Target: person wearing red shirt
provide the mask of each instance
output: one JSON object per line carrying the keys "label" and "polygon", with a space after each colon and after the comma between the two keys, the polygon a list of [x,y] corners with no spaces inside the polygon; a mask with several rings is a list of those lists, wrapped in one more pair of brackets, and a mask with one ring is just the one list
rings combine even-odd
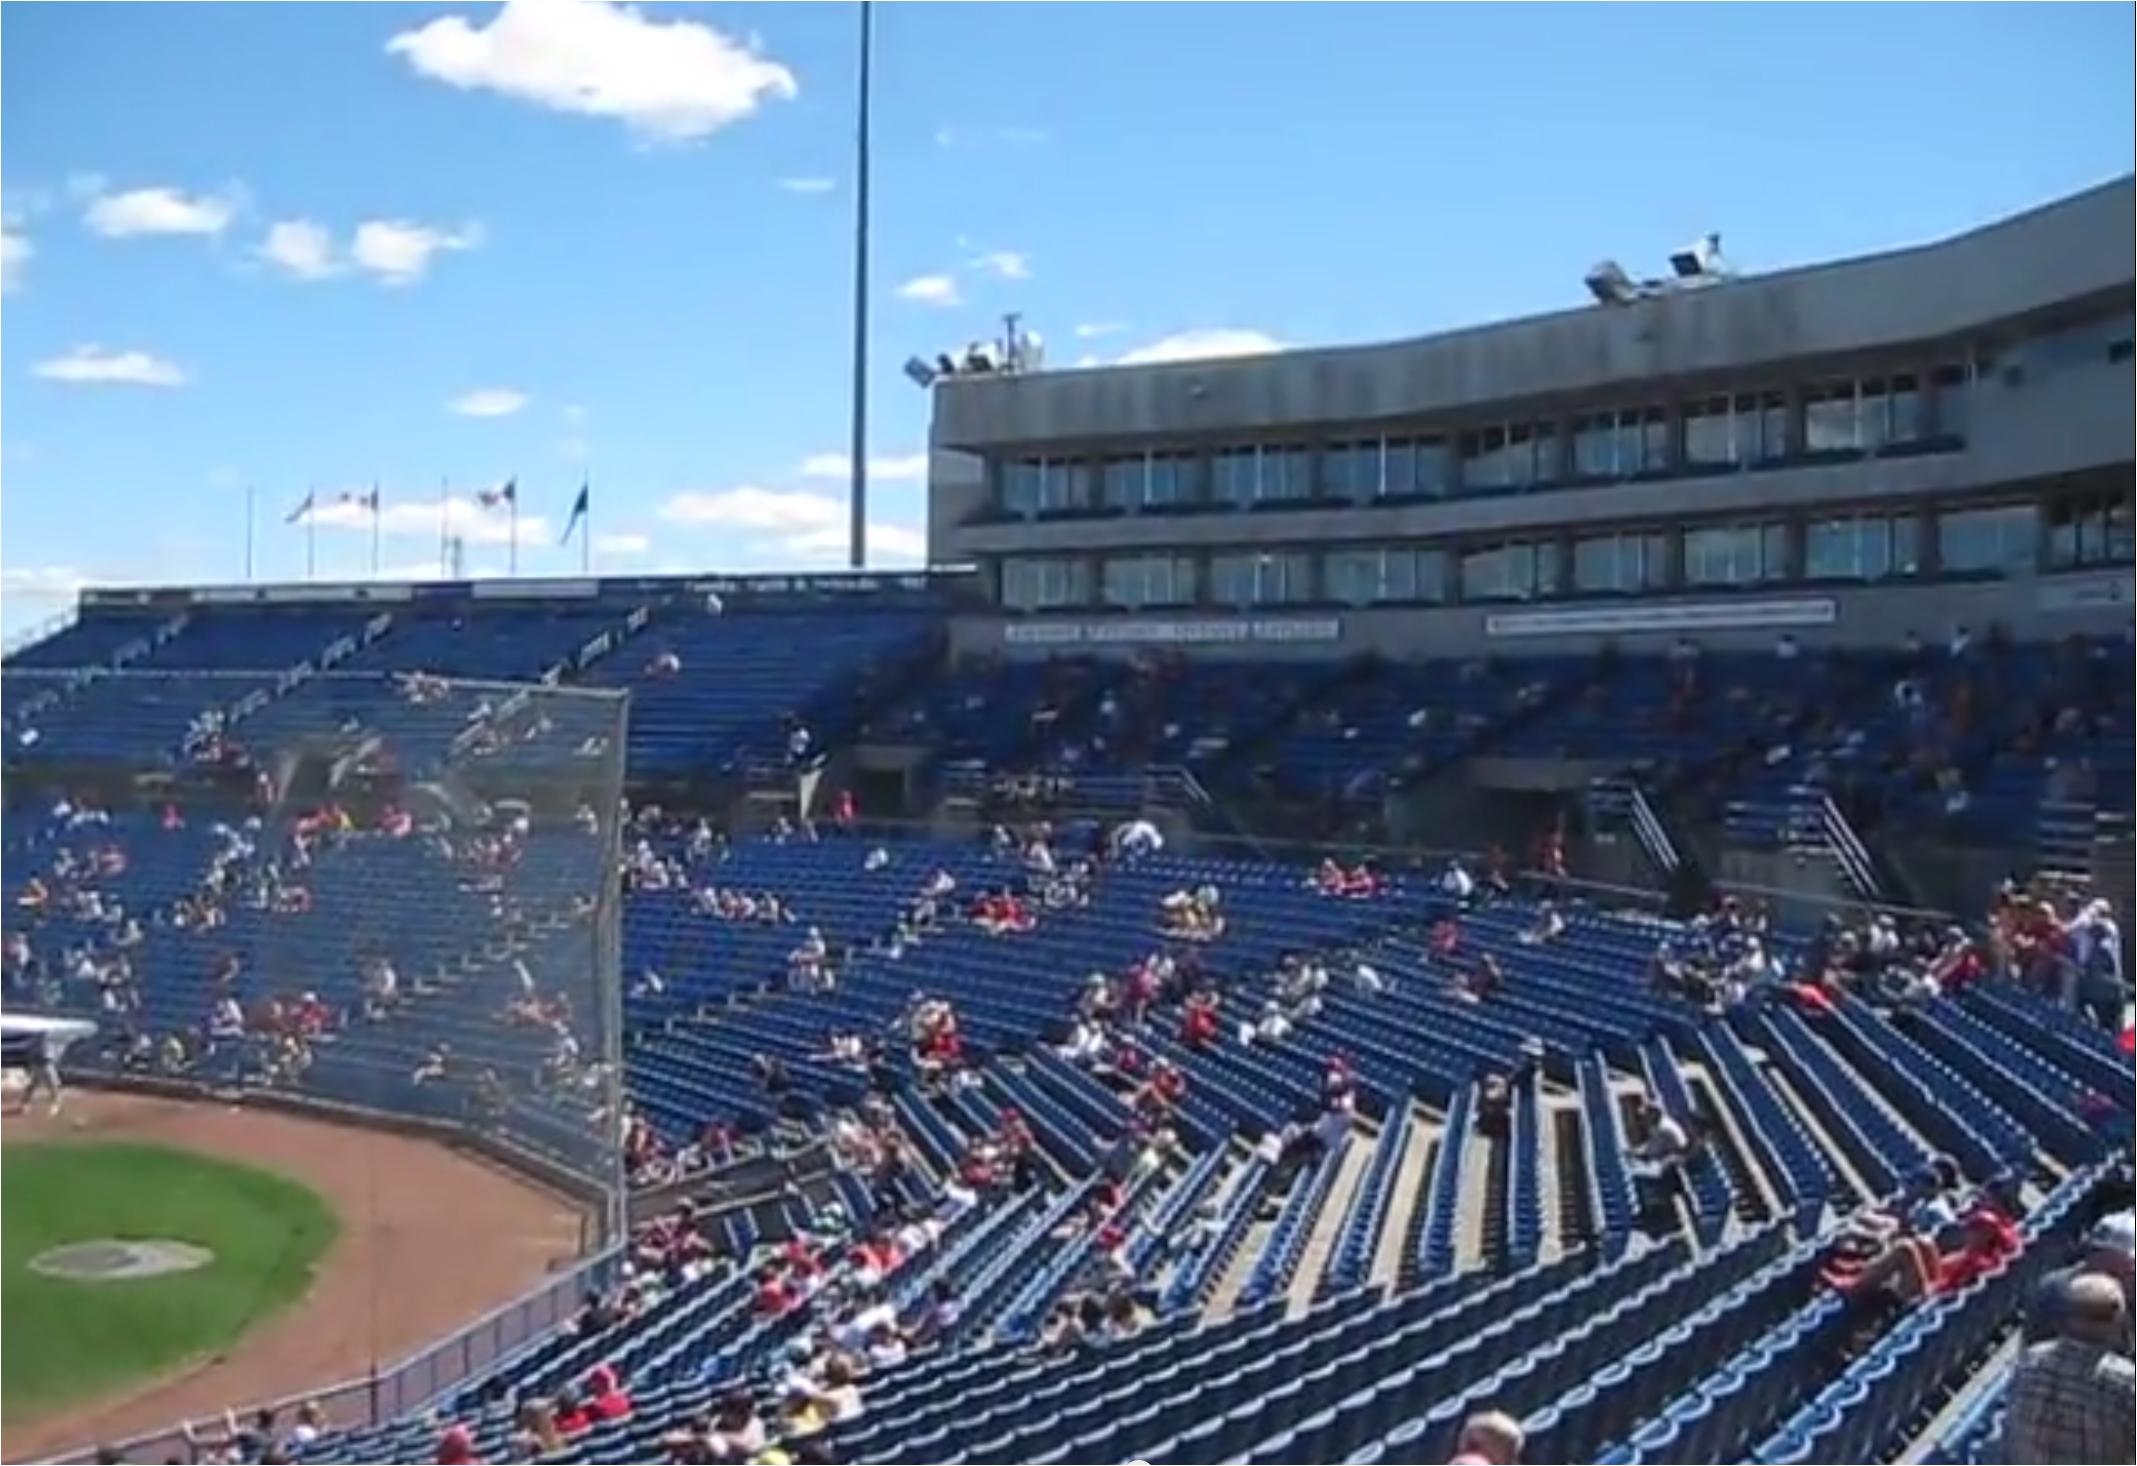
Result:
{"label": "person wearing red shirt", "polygon": [[632,1413],[631,1397],[622,1387],[618,1373],[613,1365],[605,1363],[596,1367],[588,1376],[587,1412],[595,1422],[609,1422],[625,1419]]}
{"label": "person wearing red shirt", "polygon": [[1169,1063],[1160,1063],[1153,1072],[1149,1087],[1155,1098],[1167,1108],[1175,1107],[1185,1095],[1187,1084],[1185,1074]]}
{"label": "person wearing red shirt", "polygon": [[1182,1018],[1181,1042],[1191,1048],[1205,1047],[1217,1039],[1220,1031],[1218,1008],[1214,996],[1205,993],[1197,995],[1189,1000]]}
{"label": "person wearing red shirt", "polygon": [[798,1300],[777,1269],[767,1269],[760,1275],[755,1300],[757,1310],[763,1317],[774,1318],[784,1315],[792,1309]]}
{"label": "person wearing red shirt", "polygon": [[464,1424],[453,1424],[440,1434],[434,1455],[438,1466],[480,1466],[480,1458],[475,1450],[474,1437],[471,1428]]}

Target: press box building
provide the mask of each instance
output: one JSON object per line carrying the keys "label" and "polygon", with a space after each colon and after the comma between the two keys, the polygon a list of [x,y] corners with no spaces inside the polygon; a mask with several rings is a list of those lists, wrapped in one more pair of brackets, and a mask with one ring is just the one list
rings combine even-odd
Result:
{"label": "press box building", "polygon": [[1883,643],[1997,621],[2030,638],[2131,623],[2137,192],[2128,177],[1945,241],[1840,263],[1625,294],[1623,300],[1415,340],[1197,363],[950,376],[933,387],[930,560],[976,567],[991,609],[959,623],[960,649],[1228,648],[1287,658],[1372,651],[1398,656],[1567,651],[1608,638],[1629,645],[1673,639]]}

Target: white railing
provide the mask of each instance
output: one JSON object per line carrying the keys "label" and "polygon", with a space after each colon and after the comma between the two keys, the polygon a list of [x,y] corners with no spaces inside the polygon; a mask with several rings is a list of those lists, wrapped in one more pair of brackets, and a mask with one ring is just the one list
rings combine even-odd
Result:
{"label": "white railing", "polygon": [[1628,812],[1632,829],[1648,855],[1665,875],[1675,875],[1682,867],[1682,857],[1666,825],[1642,788],[1634,783],[1629,790]]}
{"label": "white railing", "polygon": [[72,627],[79,619],[78,609],[72,606],[8,638],[0,646],[0,654],[10,658],[20,651],[59,634]]}
{"label": "white railing", "polygon": [[1588,792],[1589,808],[1600,823],[1623,823],[1657,870],[1666,876],[1674,876],[1682,867],[1682,857],[1664,821],[1640,785],[1631,779],[1618,777],[1592,780]]}
{"label": "white railing", "polygon": [[1843,876],[1863,899],[1873,902],[1883,902],[1884,895],[1874,859],[1842,810],[1828,795],[1819,795],[1817,813],[1825,842]]}

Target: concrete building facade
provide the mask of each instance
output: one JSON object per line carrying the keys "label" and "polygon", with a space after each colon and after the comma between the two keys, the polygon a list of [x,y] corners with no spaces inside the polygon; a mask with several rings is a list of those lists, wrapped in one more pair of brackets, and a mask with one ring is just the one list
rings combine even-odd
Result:
{"label": "concrete building facade", "polygon": [[1415,340],[1239,360],[949,379],[934,387],[929,541],[933,563],[975,565],[996,609],[959,626],[961,649],[1019,652],[1169,646],[1282,657],[1564,652],[1600,641],[1798,639],[1866,644],[1998,621],[2026,638],[2131,625],[2133,443],[2137,443],[2137,188],[2126,178],[1951,239],[1907,250]]}

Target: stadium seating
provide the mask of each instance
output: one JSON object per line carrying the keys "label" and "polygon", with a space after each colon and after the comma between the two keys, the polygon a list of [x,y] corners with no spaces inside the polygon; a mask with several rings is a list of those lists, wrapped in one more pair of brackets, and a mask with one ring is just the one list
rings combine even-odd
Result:
{"label": "stadium seating", "polygon": [[[1021,1116],[1042,1159],[1037,1187],[945,1209],[942,1235],[889,1279],[894,1302],[960,1301],[938,1340],[866,1385],[867,1412],[838,1431],[840,1458],[859,1462],[1446,1460],[1466,1414],[1493,1405],[1526,1417],[1530,1460],[1888,1460],[1942,1413],[1942,1459],[1981,1460],[1993,1441],[1995,1392],[1975,1379],[2031,1282],[2061,1260],[2118,1180],[2115,1142],[2130,1124],[2129,1067],[2109,1035],[2017,985],[1993,982],[1899,1007],[1847,998],[1806,1009],[1773,983],[1724,1012],[1694,1007],[1651,982],[1657,947],[1706,941],[1703,927],[1530,889],[1479,902],[1446,895],[1433,872],[1379,871],[1369,894],[1327,894],[1303,868],[1180,851],[1106,862],[1088,886],[1050,892],[1019,850],[966,841],[722,837],[689,819],[640,816],[624,832],[625,1073],[633,1107],[674,1148],[719,1123],[745,1144],[831,1134],[881,1085],[922,1160],[899,1199],[935,1207],[971,1144]],[[1888,718],[1891,664],[1760,657],[1703,661],[1693,688],[1668,660],[1330,668],[1280,674],[1238,663],[980,667],[904,693],[870,675],[929,654],[934,617],[823,611],[772,618],[616,604],[468,617],[242,610],[79,624],[8,661],[40,703],[7,723],[19,751],[135,766],[177,758],[202,711],[267,747],[354,723],[426,767],[473,758],[464,736],[502,716],[472,692],[427,705],[405,695],[407,673],[631,690],[630,758],[663,773],[781,757],[788,723],[928,746],[945,762],[1116,773],[1176,763],[1221,788],[1263,765],[1302,792],[1338,794],[1476,752],[1613,760],[1689,776],[1738,751],[1725,795],[1761,804],[1850,755],[1903,746],[1912,725]],[[531,1152],[600,1166],[599,1055],[569,1054],[526,1002],[567,990],[596,937],[587,895],[611,858],[590,814],[557,810],[487,825],[294,811],[253,821],[186,808],[112,813],[16,797],[5,830],[6,895],[30,955],[9,961],[7,1000],[98,1017],[113,1040],[89,1062],[456,1118],[479,1110]],[[590,1426],[545,1460],[659,1461],[666,1430],[779,1373],[805,1322],[758,1308],[755,1250],[822,1227],[833,1203],[864,1224],[887,1200],[846,1173],[711,1222],[724,1264],[642,1295],[627,1325],[546,1337],[423,1411],[331,1434],[301,1452],[309,1461],[431,1460],[441,1419],[467,1425],[481,1459],[506,1459],[517,1398],[556,1393],[606,1364],[629,1382],[631,1414]],[[1840,1218],[1898,1194],[1937,1156],[2022,1190],[2024,1249],[2005,1267],[1861,1337],[1820,1270]],[[2020,754],[2049,747],[2127,785],[2128,694],[2042,738],[2030,715],[2113,647],[2013,652],[1980,682],[1997,711],[1962,755],[1975,818],[2025,819],[2042,795]],[[1136,1121],[1142,1083],[1160,1062],[1183,1074],[1175,1152],[1122,1178],[1123,1250],[1148,1309],[1138,1330],[1103,1347],[1055,1352],[1045,1329],[1106,1249],[1078,1226]],[[1223,997],[1216,1035],[1193,1036],[1167,998],[1105,1066],[1068,1047],[1093,974],[1116,976],[1166,950]],[[872,1070],[850,1063],[837,1038],[895,1032],[921,998],[954,1008],[966,1078],[937,1084],[896,1044]],[[1294,1167],[1265,1145],[1320,1112],[1333,1069],[1355,1086],[1356,1118],[1334,1144]],[[1706,1142],[1666,1186],[1633,1157],[1643,1100],[1698,1129]],[[222,999],[321,1009],[301,1046],[219,1030]],[[1165,935],[1167,897],[1209,888],[1222,921],[1191,942]],[[973,903],[1017,892],[1020,919],[990,930]],[[1481,997],[1468,981],[1488,955],[1503,976]],[[1243,1040],[1275,1003],[1289,1031]],[[1298,1003],[1301,962],[1327,977]],[[820,938],[824,971],[794,955]],[[1784,961],[1802,939],[1767,934]]]}

